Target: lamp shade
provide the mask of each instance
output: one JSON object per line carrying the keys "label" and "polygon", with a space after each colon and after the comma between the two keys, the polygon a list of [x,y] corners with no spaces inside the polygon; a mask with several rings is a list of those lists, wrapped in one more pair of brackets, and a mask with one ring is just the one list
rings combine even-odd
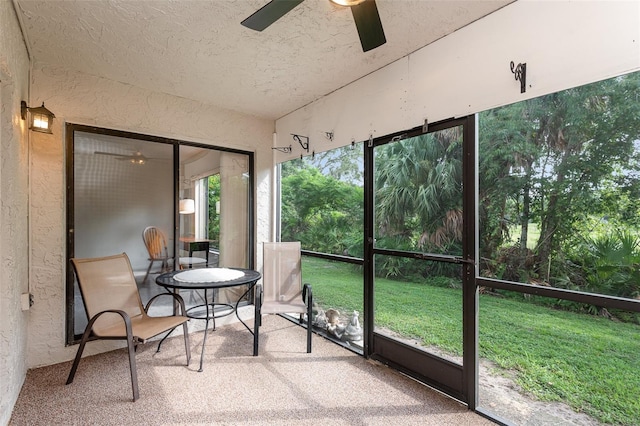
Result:
{"label": "lamp shade", "polygon": [[193,199],[183,199],[179,201],[179,213],[182,214],[193,214],[195,211],[195,203]]}

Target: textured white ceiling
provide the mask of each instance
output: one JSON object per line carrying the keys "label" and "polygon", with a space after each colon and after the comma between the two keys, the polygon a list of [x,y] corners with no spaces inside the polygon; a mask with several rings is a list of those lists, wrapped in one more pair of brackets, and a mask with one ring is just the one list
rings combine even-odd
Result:
{"label": "textured white ceiling", "polygon": [[498,9],[514,0],[376,0],[387,40],[387,44],[366,53],[362,51],[351,11],[335,5],[328,0],[306,0],[263,32],[256,32],[239,25],[242,20],[264,5],[269,0],[92,0],[14,0],[21,18],[35,66],[48,64],[65,67],[152,90],[196,100],[213,105],[270,119],[276,119],[396,60]]}

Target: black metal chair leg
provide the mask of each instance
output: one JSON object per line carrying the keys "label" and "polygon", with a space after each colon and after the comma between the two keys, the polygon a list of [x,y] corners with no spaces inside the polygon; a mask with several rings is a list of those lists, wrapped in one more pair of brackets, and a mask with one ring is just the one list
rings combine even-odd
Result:
{"label": "black metal chair leg", "polygon": [[311,310],[309,307],[308,311],[307,322],[307,353],[311,353],[312,337],[312,327],[311,314]]}
{"label": "black metal chair leg", "polygon": [[307,353],[311,353],[312,337],[312,309],[313,303],[312,288],[309,284],[305,284],[303,293],[306,297],[305,301],[307,306]]}
{"label": "black metal chair leg", "polygon": [[[215,311],[215,297],[216,293],[214,289],[212,292],[211,305],[212,314],[211,314],[213,325],[212,331],[216,331]],[[207,290],[206,288],[205,291],[205,303],[208,303]]]}
{"label": "black metal chair leg", "polygon": [[187,366],[189,365],[191,357],[190,342],[187,322],[183,322],[183,330],[185,343],[185,347],[187,360]]}
{"label": "black metal chair leg", "polygon": [[84,348],[89,336],[92,328],[88,325],[84,332],[75,358],[70,372],[66,384],[68,385],[72,383],[80,361]]}
{"label": "black metal chair leg", "polygon": [[157,348],[156,353],[159,353],[162,344],[169,336],[177,327],[174,327],[163,337],[159,343]]}
{"label": "black metal chair leg", "polygon": [[256,287],[254,295],[254,328],[253,335],[254,339],[253,348],[253,356],[258,356],[259,348],[259,328],[261,325],[261,314],[262,292],[262,287],[259,283]]}
{"label": "black metal chair leg", "polygon": [[260,324],[259,317],[257,317],[254,322],[254,331],[253,356],[258,356],[259,338],[259,328]]}
{"label": "black metal chair leg", "polygon": [[127,342],[129,358],[130,367],[130,371],[132,383],[133,399],[134,403],[139,397],[139,390],[137,376],[137,371],[135,357],[135,346],[133,339],[134,339],[129,330],[127,330],[128,337]]}
{"label": "black metal chair leg", "polygon": [[208,332],[209,317],[205,320],[205,327],[203,340],[201,352],[200,366],[198,372],[202,372],[203,370],[203,364],[204,354],[206,345],[206,341]]}

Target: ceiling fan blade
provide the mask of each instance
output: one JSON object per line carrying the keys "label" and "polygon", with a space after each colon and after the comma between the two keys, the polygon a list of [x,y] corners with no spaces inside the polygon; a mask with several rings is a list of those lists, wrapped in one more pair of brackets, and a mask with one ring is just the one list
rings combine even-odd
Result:
{"label": "ceiling fan blade", "polygon": [[279,19],[305,0],[272,0],[260,9],[244,20],[240,23],[244,26],[257,31],[262,31]]}
{"label": "ceiling fan blade", "polygon": [[129,155],[98,151],[94,151],[94,154],[103,155],[114,157],[117,160],[128,161],[139,164],[143,164],[149,160],[162,160],[159,158],[150,158],[145,156],[140,152],[138,151],[134,153]]}
{"label": "ceiling fan blade", "polygon": [[374,0],[367,0],[357,5],[351,7],[354,20],[357,28],[361,43],[364,52],[374,49],[386,43],[386,39],[376,4]]}
{"label": "ceiling fan blade", "polygon": [[129,157],[128,155],[124,154],[111,153],[107,152],[98,151],[94,151],[94,154],[111,156],[118,157]]}

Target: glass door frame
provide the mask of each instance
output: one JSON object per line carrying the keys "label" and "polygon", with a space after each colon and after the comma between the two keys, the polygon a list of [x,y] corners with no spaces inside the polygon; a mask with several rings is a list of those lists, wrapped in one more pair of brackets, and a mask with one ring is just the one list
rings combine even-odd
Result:
{"label": "glass door frame", "polygon": [[[477,184],[476,170],[476,115],[446,120],[377,138],[371,138],[365,147],[364,166],[365,195],[364,264],[365,331],[364,350],[365,356],[382,362],[467,404],[470,409],[476,409],[478,382],[477,376],[478,366],[477,344],[478,338],[478,288],[476,284],[476,228],[477,206],[475,197]],[[462,256],[453,256],[410,253],[392,250],[380,249],[375,247],[374,151],[375,147],[428,133],[434,132],[457,126],[463,126],[463,174],[462,178],[463,190],[463,243]],[[449,262],[462,265],[463,274],[462,281],[463,362],[462,366],[374,333],[374,258],[376,254]]]}
{"label": "glass door frame", "polygon": [[[235,149],[189,142],[161,137],[72,123],[66,123],[65,127],[66,213],[66,286],[65,341],[67,346],[79,343],[82,334],[76,334],[74,328],[74,295],[75,276],[69,260],[75,256],[74,177],[74,142],[75,132],[82,132],[173,145],[173,160],[171,164],[173,171],[173,187],[167,189],[173,193],[173,241],[174,265],[178,264],[180,245],[179,236],[180,232],[179,225],[180,178],[179,174],[180,166],[180,159],[179,152],[180,146],[189,146],[231,153],[246,155],[248,160],[249,177],[247,192],[247,233],[248,243],[247,250],[248,268],[255,269],[255,217],[256,213],[255,196],[255,166],[254,153]],[[248,302],[253,304],[253,299]]]}

